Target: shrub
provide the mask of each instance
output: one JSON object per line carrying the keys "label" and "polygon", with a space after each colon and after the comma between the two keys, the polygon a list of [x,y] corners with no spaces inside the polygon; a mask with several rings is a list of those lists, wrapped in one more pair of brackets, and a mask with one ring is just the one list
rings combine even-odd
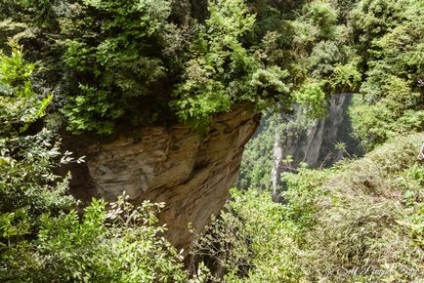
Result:
{"label": "shrub", "polygon": [[296,174],[288,173],[284,175],[288,189],[283,195],[284,204],[272,203],[270,193],[258,193],[253,190],[232,192],[232,200],[226,205],[226,209],[215,221],[208,234],[200,240],[200,254],[208,256],[211,270],[220,271],[224,282],[325,282],[419,282],[424,276],[422,267],[424,230],[422,225],[423,209],[422,201],[423,195],[422,185],[424,178],[422,164],[416,162],[416,153],[424,137],[424,134],[415,134],[393,140],[369,153],[362,159],[341,162],[330,169],[320,170],[300,168]]}
{"label": "shrub", "polygon": [[12,42],[12,52],[10,56],[0,53],[0,129],[1,133],[0,144],[0,282],[203,282],[208,275],[206,269],[199,269],[198,273],[190,279],[183,267],[182,255],[161,236],[166,227],[158,225],[157,214],[163,205],[146,202],[137,207],[129,203],[127,197],[121,197],[109,208],[104,201],[93,200],[89,206],[77,212],[78,204],[67,192],[68,186],[67,179],[56,175],[52,172],[58,165],[71,162],[82,162],[81,158],[75,161],[68,152],[61,155],[59,145],[52,131],[42,127],[37,127],[38,123],[43,124],[41,119],[52,96],[42,98],[34,92],[30,81],[33,65],[25,63],[21,48]]}

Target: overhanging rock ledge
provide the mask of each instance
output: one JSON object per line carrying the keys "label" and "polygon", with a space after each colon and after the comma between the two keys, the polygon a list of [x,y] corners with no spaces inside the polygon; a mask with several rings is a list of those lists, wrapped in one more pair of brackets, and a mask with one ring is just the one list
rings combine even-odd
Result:
{"label": "overhanging rock ledge", "polygon": [[233,185],[238,173],[244,146],[256,130],[260,117],[252,111],[239,107],[230,112],[215,118],[208,133],[202,134],[192,130],[188,125],[177,125],[171,128],[153,127],[140,129],[137,135],[121,136],[108,143],[97,142],[73,149],[80,155],[86,155],[86,163],[72,167],[71,193],[82,200],[88,200],[92,197],[100,197],[113,202],[124,190],[133,203],[140,203],[144,200],[155,202],[165,202],[166,206],[160,215],[160,221],[167,224],[168,230],[166,237],[178,248],[189,249],[193,236],[189,228],[189,222],[196,233],[201,232],[208,222],[211,215],[219,212],[227,200],[229,188]]}

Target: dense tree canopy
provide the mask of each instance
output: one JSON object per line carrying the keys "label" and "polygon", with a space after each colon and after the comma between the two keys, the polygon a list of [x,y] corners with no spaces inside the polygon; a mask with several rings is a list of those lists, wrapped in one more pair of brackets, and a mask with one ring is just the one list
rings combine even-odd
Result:
{"label": "dense tree canopy", "polygon": [[336,3],[317,1],[296,4],[289,1],[254,1],[250,3],[240,0],[206,1],[206,13],[195,4],[187,1],[91,1],[3,1],[5,5],[0,14],[5,31],[1,38],[11,37],[25,47],[27,59],[38,63],[40,67],[34,79],[41,92],[51,92],[54,96],[54,108],[65,116],[67,128],[73,132],[94,131],[101,134],[111,133],[118,122],[134,125],[156,123],[174,123],[177,119],[203,126],[216,113],[229,111],[235,103],[248,102],[260,109],[277,103],[288,111],[294,100],[310,105],[318,114],[326,93],[352,88],[360,78],[349,56],[353,53],[347,45],[347,32]]}
{"label": "dense tree canopy", "polygon": [[[271,151],[275,129],[297,129],[327,114],[327,98],[334,93],[354,93],[355,102],[350,111],[354,133],[370,150],[399,135],[423,130],[424,58],[424,0],[200,0],[0,0],[0,281],[23,282],[205,282],[214,278],[200,265],[192,277],[183,269],[182,255],[160,236],[164,229],[155,216],[162,206],[148,203],[136,208],[123,197],[111,206],[96,199],[84,209],[67,193],[68,177],[56,176],[54,169],[66,163],[84,161],[72,158],[69,152],[61,153],[56,132],[67,130],[74,134],[94,133],[100,135],[114,134],[124,127],[140,127],[153,124],[170,125],[181,122],[205,129],[214,115],[230,111],[235,104],[242,104],[257,112],[267,109],[266,115],[274,117],[271,112],[293,114],[297,108],[304,115],[282,124],[278,119],[263,121],[266,137],[256,140],[248,150],[239,186],[265,190],[268,186]],[[423,227],[422,187],[424,180],[422,166],[413,162],[413,145],[407,138],[399,140],[362,160],[327,171],[299,170],[297,175],[287,175],[286,205],[271,203],[266,194],[234,192],[232,202],[199,244],[199,251],[213,254],[208,258],[221,260],[227,282],[256,282],[265,278],[272,282],[302,282],[322,280],[340,280],[344,282],[367,282],[383,279],[387,282],[409,282],[422,279]],[[363,269],[370,262],[391,276],[342,274],[344,267]],[[399,242],[401,249],[393,254],[381,247],[386,245],[394,249]],[[412,135],[412,142],[421,139],[422,135]],[[408,268],[413,271],[407,274],[401,272]]]}
{"label": "dense tree canopy", "polygon": [[62,113],[68,129],[75,133],[93,131],[102,134],[113,133],[117,122],[135,126],[156,123],[174,123],[178,120],[204,126],[214,114],[229,111],[234,103],[249,102],[258,110],[271,105],[289,112],[294,101],[309,108],[311,117],[325,115],[324,99],[333,93],[353,91],[363,93],[363,105],[352,112],[353,119],[362,119],[355,124],[358,135],[371,140],[371,144],[381,142],[399,132],[421,127],[416,111],[423,89],[415,83],[422,78],[422,2],[414,0],[392,1],[258,1],[228,0],[196,2],[187,0],[135,1],[4,1],[0,13],[2,32],[0,36],[6,53],[10,51],[6,44],[8,38],[12,38],[24,47],[27,59],[39,65],[32,79],[38,93],[53,93],[52,110]]}

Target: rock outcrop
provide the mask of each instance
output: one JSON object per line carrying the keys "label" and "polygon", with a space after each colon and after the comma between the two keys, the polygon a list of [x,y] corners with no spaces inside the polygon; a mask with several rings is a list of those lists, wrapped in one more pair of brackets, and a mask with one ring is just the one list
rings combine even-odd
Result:
{"label": "rock outcrop", "polygon": [[109,201],[114,200],[125,191],[133,203],[140,203],[146,200],[167,203],[160,216],[161,222],[167,223],[168,230],[166,237],[178,248],[188,249],[194,234],[190,232],[189,225],[196,232],[201,232],[212,214],[219,212],[227,200],[229,188],[233,185],[238,173],[244,146],[258,126],[259,117],[240,107],[229,113],[215,118],[208,133],[197,133],[188,126],[180,124],[170,128],[154,127],[141,129],[135,134],[120,137],[108,143],[95,143],[77,147],[78,155],[86,155],[86,163],[72,168],[73,178],[71,185],[72,192],[77,198],[88,200],[94,196],[103,198]]}

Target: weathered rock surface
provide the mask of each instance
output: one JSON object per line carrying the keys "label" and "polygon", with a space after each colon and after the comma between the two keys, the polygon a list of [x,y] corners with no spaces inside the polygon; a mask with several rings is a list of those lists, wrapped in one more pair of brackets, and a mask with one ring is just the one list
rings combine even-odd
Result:
{"label": "weathered rock surface", "polygon": [[71,185],[72,192],[76,197],[87,200],[94,196],[100,196],[110,201],[115,200],[124,190],[132,202],[138,203],[148,199],[154,202],[165,202],[166,206],[160,216],[161,221],[168,224],[167,238],[178,248],[188,249],[193,236],[189,229],[189,223],[196,232],[201,232],[212,214],[218,212],[226,202],[229,188],[233,185],[238,173],[244,146],[258,126],[259,118],[241,107],[232,112],[216,118],[207,134],[202,134],[192,131],[189,126],[178,125],[168,129],[159,127],[141,129],[136,135],[122,136],[108,143],[95,143],[78,150],[78,154],[87,156],[85,164],[72,168],[73,178]]}
{"label": "weathered rock surface", "polygon": [[353,95],[348,94],[334,94],[329,101],[328,116],[322,119],[318,119],[306,128],[295,129],[288,127],[285,133],[280,134],[280,150],[282,151],[281,156],[285,157],[291,155],[295,164],[302,162],[314,167],[328,164],[332,164],[342,158],[346,148],[335,148],[338,143],[347,143],[350,138],[351,130],[344,129],[351,126],[347,114],[347,110]]}
{"label": "weathered rock surface", "polygon": [[[352,131],[347,111],[352,99],[352,94],[347,93],[343,94],[334,94],[330,99],[328,109],[329,113],[327,117],[322,119],[318,119],[306,127],[298,127],[294,117],[286,116],[283,112],[279,118],[281,124],[285,123],[286,127],[281,131],[277,131],[274,139],[273,160],[274,162],[271,177],[274,199],[279,200],[281,191],[285,189],[280,178],[283,172],[290,171],[298,167],[302,161],[312,167],[318,167],[331,165],[343,158],[345,154],[361,154],[361,149],[358,141],[351,136]],[[288,164],[284,164],[283,160],[288,156],[292,156],[292,163]]]}

